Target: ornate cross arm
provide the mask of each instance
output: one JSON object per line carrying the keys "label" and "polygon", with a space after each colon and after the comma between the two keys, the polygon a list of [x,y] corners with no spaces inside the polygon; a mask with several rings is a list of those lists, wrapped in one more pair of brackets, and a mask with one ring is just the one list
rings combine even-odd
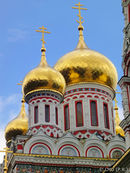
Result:
{"label": "ornate cross arm", "polygon": [[77,20],[75,20],[79,23],[79,27],[82,27],[83,29],[82,23],[84,23],[84,19],[82,22],[83,17],[81,15],[81,10],[87,10],[87,8],[82,8],[82,6],[84,5],[80,4],[80,1],[79,3],[74,6],[78,6],[76,7],[71,7],[74,9],[78,9],[79,10],[79,14],[77,16],[79,17],[79,21]]}
{"label": "ornate cross arm", "polygon": [[7,148],[3,148],[5,149],[1,151],[0,152],[4,152],[5,153],[4,166],[4,173],[7,173],[8,169],[7,165],[8,161],[7,156],[8,153],[13,153],[13,151],[10,151],[8,147],[5,147]]}
{"label": "ornate cross arm", "polygon": [[41,32],[42,34],[42,40],[41,38],[42,44],[42,50],[46,51],[44,50],[46,50],[45,47],[45,42],[46,44],[44,37],[45,32],[46,33],[50,34],[50,32],[46,31],[48,29],[43,26],[38,28],[41,30],[36,30],[36,32]]}

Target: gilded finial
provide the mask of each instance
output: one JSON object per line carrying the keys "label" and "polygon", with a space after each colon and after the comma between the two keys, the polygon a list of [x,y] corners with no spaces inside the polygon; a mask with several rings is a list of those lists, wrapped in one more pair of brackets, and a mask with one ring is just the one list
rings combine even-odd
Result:
{"label": "gilded finial", "polygon": [[44,38],[44,34],[47,33],[49,34],[51,32],[45,31],[48,29],[43,26],[38,28],[41,30],[36,30],[36,32],[41,32],[42,34],[42,40],[41,38],[42,44],[42,49],[41,47],[42,56],[40,65],[47,65],[45,54],[46,51],[45,44],[46,43]]}
{"label": "gilded finial", "polygon": [[81,15],[81,10],[87,10],[87,8],[82,8],[82,6],[84,5],[80,4],[80,2],[74,6],[78,6],[76,7],[71,7],[74,9],[78,9],[79,10],[79,14],[77,16],[79,17],[79,21],[77,20],[76,19],[77,23],[79,23],[78,29],[79,31],[79,41],[77,46],[76,49],[81,49],[88,48],[85,42],[84,43],[83,30],[84,28],[82,24],[84,23],[84,20],[82,20],[83,18]]}
{"label": "gilded finial", "polygon": [[[119,135],[124,136],[124,131],[123,130],[119,125],[121,121],[119,116],[118,109],[118,104],[117,106],[118,100],[117,102],[116,95],[114,100],[115,102],[115,108],[114,106],[115,114],[115,120],[116,130],[116,134],[121,134]],[[116,92],[116,94],[120,94],[120,92]],[[116,91],[117,91],[117,90],[116,89]]]}
{"label": "gilded finial", "polygon": [[[26,116],[25,107],[25,103],[24,94],[22,93],[23,94],[21,102],[22,103],[21,110],[21,114],[19,114],[20,116],[24,118]],[[21,82],[16,84],[18,85],[22,85],[23,81],[20,81]]]}

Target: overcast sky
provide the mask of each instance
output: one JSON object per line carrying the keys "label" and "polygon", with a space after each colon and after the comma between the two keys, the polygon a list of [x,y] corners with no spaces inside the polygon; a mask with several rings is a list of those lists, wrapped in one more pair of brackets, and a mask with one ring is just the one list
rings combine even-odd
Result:
{"label": "overcast sky", "polygon": [[[36,67],[39,63],[41,58],[41,54],[40,50],[41,46],[41,34],[34,31],[39,27],[44,26],[52,33],[45,35],[46,47],[47,51],[46,53],[48,65],[52,66],[56,63],[58,59],[66,53],[75,49],[78,41],[78,24],[76,23],[78,11],[71,8],[79,1],[75,0],[10,0],[6,1],[1,1],[0,8],[0,73],[1,77],[0,88],[0,149],[3,149],[5,144],[4,137],[4,129],[8,122],[18,115],[21,105],[21,100],[22,96],[21,91],[21,86],[17,85],[32,68]],[[124,22],[121,5],[121,0],[79,0],[88,10],[81,13],[85,21],[84,24],[84,35],[85,41],[89,48],[97,51],[108,57],[113,63],[117,69],[119,80],[122,75],[121,61],[122,61],[123,30]],[[122,113],[121,95],[117,96],[120,115],[121,119],[123,118]],[[3,156],[0,152],[0,163]],[[120,91],[119,86],[118,89]]]}

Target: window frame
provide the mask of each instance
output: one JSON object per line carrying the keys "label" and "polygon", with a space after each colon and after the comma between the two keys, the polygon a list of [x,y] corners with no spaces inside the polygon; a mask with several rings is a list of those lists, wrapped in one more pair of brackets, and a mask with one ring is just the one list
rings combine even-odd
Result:
{"label": "window frame", "polygon": [[[50,122],[50,106],[49,104],[45,104],[45,122],[48,123]],[[48,106],[49,108],[49,121],[46,121],[46,106]]]}
{"label": "window frame", "polygon": [[[37,124],[38,123],[39,117],[38,117],[38,105],[34,106],[34,124]],[[37,109],[37,115],[36,115],[36,109]],[[37,116],[37,117],[36,117]],[[37,121],[36,121],[37,120]]]}
{"label": "window frame", "polygon": [[[84,125],[83,112],[83,103],[82,105],[83,101],[82,100],[79,100],[75,101],[75,108],[76,122],[76,127],[83,127]],[[78,126],[78,122],[77,111],[77,103],[81,103],[82,113],[82,126]]]}
{"label": "window frame", "polygon": [[59,108],[55,107],[55,122],[57,126],[58,124],[58,109]]}
{"label": "window frame", "polygon": [[[98,118],[98,113],[97,104],[97,100],[90,100],[90,112],[91,122],[91,126],[98,126],[99,125]],[[96,123],[97,121],[96,125],[93,125],[92,118],[92,112],[91,103],[94,102],[96,103]]]}
{"label": "window frame", "polygon": [[[69,108],[69,104],[68,104],[64,105],[64,130],[66,131],[70,129],[70,115]],[[67,130],[66,127],[66,119],[65,110],[66,106],[68,106],[68,121],[69,125],[68,123],[69,128]]]}
{"label": "window frame", "polygon": [[128,6],[128,23],[130,23],[130,3]]}
{"label": "window frame", "polygon": [[[103,102],[103,107],[104,119],[104,126],[106,129],[110,129],[109,118],[108,105],[106,102]],[[107,116],[105,116],[104,107],[105,104],[107,107]],[[105,121],[107,120],[107,127]]]}

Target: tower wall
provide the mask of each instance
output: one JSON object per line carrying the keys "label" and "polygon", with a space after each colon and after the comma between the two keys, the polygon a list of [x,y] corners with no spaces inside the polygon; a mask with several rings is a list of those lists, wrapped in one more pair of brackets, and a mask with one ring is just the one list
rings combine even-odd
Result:
{"label": "tower wall", "polygon": [[123,0],[122,2],[122,6],[124,17],[124,26],[125,24],[123,31],[124,35],[123,52],[122,65],[123,71],[123,75],[119,81],[119,84],[121,88],[122,92],[122,102],[123,106],[124,118],[120,125],[123,129],[125,131],[126,141],[126,147],[128,148],[130,145],[130,0]]}
{"label": "tower wall", "polygon": [[[63,118],[62,122],[64,122],[62,125],[64,127],[63,129],[65,132],[65,113],[64,109],[67,104],[69,107],[69,129],[76,137],[81,138],[87,138],[88,135],[89,137],[91,133],[98,132],[104,136],[104,138],[108,138],[113,135],[115,135],[114,119],[113,114],[113,105],[112,100],[114,96],[114,93],[110,88],[96,84],[80,84],[68,87],[67,87],[63,102],[61,106],[61,114],[63,114],[62,118]],[[82,105],[82,125],[78,126],[77,119],[77,114],[76,105],[79,101]],[[97,121],[95,125],[92,118],[92,114],[91,103],[93,101],[94,101],[96,105],[96,116]],[[108,116],[108,127],[105,127],[104,108],[104,104],[108,105],[107,106]]]}
{"label": "tower wall", "polygon": [[43,132],[49,136],[54,137],[60,137],[62,133],[61,127],[61,115],[59,110],[60,108],[60,103],[61,99],[59,95],[53,92],[49,92],[45,91],[44,93],[42,92],[39,94],[36,93],[32,95],[28,102],[29,116],[29,129],[28,134],[31,135],[36,135],[34,134],[38,131],[36,130],[42,129]]}

